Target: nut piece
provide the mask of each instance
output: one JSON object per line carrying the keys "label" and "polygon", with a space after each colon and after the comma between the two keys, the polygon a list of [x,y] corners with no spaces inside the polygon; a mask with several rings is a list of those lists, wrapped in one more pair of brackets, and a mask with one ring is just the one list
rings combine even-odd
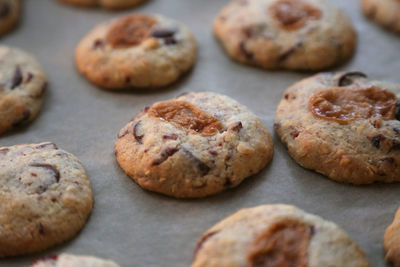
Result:
{"label": "nut piece", "polygon": [[269,10],[278,26],[287,31],[296,30],[304,26],[308,20],[317,20],[321,18],[321,11],[315,7],[311,5],[300,0],[279,0],[270,6]]}
{"label": "nut piece", "polygon": [[253,241],[248,250],[247,267],[272,266],[270,267],[287,266],[305,267],[308,266],[308,257],[307,252],[310,242],[312,234],[312,227],[300,222],[285,220],[277,223],[268,228]]}
{"label": "nut piece", "polygon": [[151,36],[153,27],[156,23],[156,20],[150,16],[142,14],[134,14],[122,18],[116,21],[113,25],[108,32],[106,36],[106,40],[112,47],[117,48],[125,48],[133,46],[139,45],[147,38]]}
{"label": "nut piece", "polygon": [[317,92],[309,99],[309,108],[315,117],[337,122],[341,124],[346,124],[356,119],[368,119],[374,117],[379,117],[385,120],[389,120],[393,119],[395,115],[396,97],[393,93],[387,90],[376,87],[370,87],[366,89],[333,88]]}
{"label": "nut piece", "polygon": [[186,101],[170,100],[172,101],[161,102],[157,103],[152,106],[148,112],[149,117],[157,117],[172,123],[181,127],[181,128],[191,130],[201,134],[201,135],[208,136],[214,135],[222,129],[222,125],[220,121],[216,118],[208,114]]}

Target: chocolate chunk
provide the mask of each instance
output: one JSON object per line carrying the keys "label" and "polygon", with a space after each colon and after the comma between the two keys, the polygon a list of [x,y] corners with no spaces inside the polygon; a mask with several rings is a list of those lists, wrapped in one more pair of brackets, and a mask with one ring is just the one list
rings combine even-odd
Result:
{"label": "chocolate chunk", "polygon": [[142,121],[138,121],[135,125],[133,130],[133,134],[135,138],[136,141],[140,144],[142,144],[142,140],[144,136],[145,135],[139,135],[139,133],[138,133],[141,122]]}
{"label": "chocolate chunk", "polygon": [[33,79],[34,75],[30,72],[28,72],[25,82],[26,83],[28,83]]}
{"label": "chocolate chunk", "polygon": [[96,39],[93,44],[93,48],[95,49],[99,49],[104,47],[105,43],[102,39]]}
{"label": "chocolate chunk", "polygon": [[231,187],[233,183],[232,182],[230,178],[231,177],[226,177],[224,184],[225,187]]}
{"label": "chocolate chunk", "polygon": [[391,150],[400,150],[400,141],[394,140],[392,142],[392,146]]}
{"label": "chocolate chunk", "polygon": [[237,121],[234,125],[229,128],[231,130],[238,132],[243,128],[242,124],[243,123],[239,121],[238,123]]}
{"label": "chocolate chunk", "polygon": [[380,148],[380,142],[385,139],[385,136],[381,134],[379,134],[371,138],[371,142],[374,147],[378,149]]}
{"label": "chocolate chunk", "polygon": [[49,142],[50,143],[44,143],[37,146],[35,147],[39,149],[46,148],[50,148],[50,147],[54,149],[58,149],[57,145],[53,143]]}
{"label": "chocolate chunk", "polygon": [[316,231],[314,226],[312,224],[310,227],[310,234],[311,236],[315,235]]}
{"label": "chocolate chunk", "polygon": [[250,60],[253,59],[254,56],[253,53],[249,52],[246,48],[245,42],[243,41],[242,41],[239,46],[240,50],[245,56],[246,58]]}
{"label": "chocolate chunk", "polygon": [[362,77],[367,78],[367,75],[361,72],[347,72],[340,76],[338,80],[338,86],[347,86],[352,84],[353,82],[352,78],[357,77]]}
{"label": "chocolate chunk", "polygon": [[213,232],[207,233],[206,235],[202,236],[200,240],[197,243],[196,247],[194,251],[194,255],[196,255],[200,250],[203,246],[205,242],[209,240],[212,237],[218,233],[220,231],[215,231]]}
{"label": "chocolate chunk", "polygon": [[295,130],[291,131],[290,135],[291,135],[293,139],[297,138],[299,136],[300,132],[298,130],[294,129]]}
{"label": "chocolate chunk", "polygon": [[400,134],[400,129],[396,128],[393,128],[393,130],[396,134]]}
{"label": "chocolate chunk", "polygon": [[208,150],[209,154],[214,155],[212,156],[217,156],[218,154],[218,152],[214,150]]}
{"label": "chocolate chunk", "polygon": [[171,29],[157,29],[152,33],[152,37],[159,38],[164,38],[173,37],[176,31]]}
{"label": "chocolate chunk", "polygon": [[202,177],[208,174],[211,169],[211,168],[199,159],[193,155],[190,151],[184,148],[183,149],[184,153],[186,154],[188,158],[192,160],[199,171]]}
{"label": "chocolate chunk", "polygon": [[169,140],[167,139],[172,140],[176,140],[178,139],[178,135],[174,133],[172,134],[163,135],[163,139]]}
{"label": "chocolate chunk", "polygon": [[395,111],[395,118],[398,120],[400,120],[400,102],[399,100],[396,104]]}
{"label": "chocolate chunk", "polygon": [[39,222],[38,230],[39,234],[44,235],[45,234],[45,230],[44,226],[40,223]]}
{"label": "chocolate chunk", "polygon": [[164,41],[165,45],[173,45],[177,44],[177,40],[173,37],[166,37],[168,38],[164,38]]}
{"label": "chocolate chunk", "polygon": [[9,151],[9,149],[7,148],[2,148],[4,149],[0,149],[0,155],[6,155]]}
{"label": "chocolate chunk", "polygon": [[380,161],[390,163],[388,164],[393,164],[395,162],[394,158],[390,157],[386,157],[381,159],[380,160]]}
{"label": "chocolate chunk", "polygon": [[23,76],[21,70],[19,66],[18,65],[15,69],[13,77],[11,81],[11,88],[12,90],[19,86],[22,82],[23,80]]}
{"label": "chocolate chunk", "polygon": [[290,48],[286,51],[280,55],[278,60],[281,62],[285,61],[299,49],[303,44],[300,40],[299,42],[297,42],[294,46]]}
{"label": "chocolate chunk", "polygon": [[49,164],[31,164],[30,166],[34,167],[43,168],[51,171],[52,173],[53,171],[53,175],[56,180],[56,182],[59,182],[60,178],[60,172],[53,166]]}
{"label": "chocolate chunk", "polygon": [[30,110],[26,109],[23,114],[22,118],[12,124],[14,128],[15,127],[18,127],[22,125],[29,120],[31,114]]}
{"label": "chocolate chunk", "polygon": [[10,14],[11,9],[10,4],[6,3],[3,3],[1,7],[0,8],[0,18],[4,18],[4,17],[8,16],[9,12]]}
{"label": "chocolate chunk", "polygon": [[153,161],[152,165],[159,165],[165,161],[170,157],[174,155],[175,153],[179,151],[179,148],[174,148],[168,147],[160,154],[160,158]]}

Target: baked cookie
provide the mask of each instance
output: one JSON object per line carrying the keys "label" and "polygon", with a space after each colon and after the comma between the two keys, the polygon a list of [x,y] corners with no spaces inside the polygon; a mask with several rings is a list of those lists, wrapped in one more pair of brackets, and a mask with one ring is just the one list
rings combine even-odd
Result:
{"label": "baked cookie", "polygon": [[37,261],[30,267],[119,267],[119,265],[114,262],[109,260],[105,260],[90,256],[81,256],[69,254],[62,254],[58,256],[48,257]]}
{"label": "baked cookie", "polygon": [[156,103],[141,112],[120,131],[115,147],[115,152],[118,162],[124,171],[138,183],[143,188],[179,198],[192,198],[208,196],[238,185],[247,177],[257,173],[271,160],[273,153],[273,142],[270,134],[259,119],[244,106],[229,97],[210,92],[198,92],[185,94],[174,99]]}
{"label": "baked cookie", "polygon": [[361,0],[361,4],[364,14],[379,24],[393,31],[400,32],[400,0]]}
{"label": "baked cookie", "polygon": [[314,170],[327,176],[333,180],[355,184],[366,184],[374,182],[389,182],[400,181],[400,102],[398,98],[400,94],[400,85],[368,80],[364,74],[357,72],[323,73],[301,81],[287,89],[277,110],[275,120],[275,130],[283,142],[288,148],[290,155],[303,167]]}
{"label": "baked cookie", "polygon": [[112,9],[120,9],[132,7],[140,4],[146,1],[147,0],[59,0],[62,2],[74,5],[90,7],[99,6],[103,8]]}
{"label": "baked cookie", "polygon": [[396,213],[395,217],[392,223],[386,230],[384,237],[384,246],[386,253],[386,260],[392,263],[394,267],[399,267],[400,265],[400,209],[398,209]]}
{"label": "baked cookie", "polygon": [[271,70],[276,69],[305,70],[318,70],[327,68],[345,61],[353,55],[356,46],[357,38],[356,33],[348,17],[339,9],[333,6],[326,0],[235,0],[224,8],[216,18],[214,24],[214,33],[230,56],[235,60],[239,62],[256,66]]}
{"label": "baked cookie", "polygon": [[20,0],[0,0],[0,36],[3,35],[13,29],[14,27],[17,23],[19,19],[20,13]]}
{"label": "baked cookie", "polygon": [[342,267],[365,267],[369,265],[362,250],[357,245],[343,230],[333,223],[311,214],[306,213],[298,208],[287,205],[277,204],[275,205],[264,205],[239,211],[218,223],[204,233],[197,243],[192,267],[224,267],[233,266],[242,267],[265,266],[285,266],[308,267],[333,266]]}
{"label": "baked cookie", "polygon": [[84,225],[92,209],[93,199],[89,179],[81,163],[75,156],[57,148],[56,144],[46,143],[0,147],[0,257],[19,255],[40,251],[67,240],[75,236]]}
{"label": "baked cookie", "polygon": [[38,114],[41,108],[47,83],[47,79],[37,61],[31,56],[25,52],[19,49],[4,46],[0,46],[0,58],[1,62],[0,67],[0,134],[8,130],[26,123],[33,120]]}
{"label": "baked cookie", "polygon": [[173,83],[180,76],[189,70],[195,62],[197,53],[197,46],[195,38],[188,28],[176,21],[157,15],[131,14],[100,25],[93,30],[81,41],[76,50],[75,57],[77,66],[80,72],[96,85],[109,89],[160,87]]}

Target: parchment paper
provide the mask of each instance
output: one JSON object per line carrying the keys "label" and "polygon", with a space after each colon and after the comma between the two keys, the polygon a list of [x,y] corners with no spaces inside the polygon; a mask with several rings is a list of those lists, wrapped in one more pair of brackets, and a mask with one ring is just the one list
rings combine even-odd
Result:
{"label": "parchment paper", "polygon": [[[90,177],[95,198],[95,205],[91,217],[80,234],[69,242],[38,254],[0,260],[0,266],[27,266],[36,258],[63,252],[93,255],[112,259],[124,266],[190,266],[196,241],[204,231],[220,220],[241,208],[270,203],[283,203],[292,204],[336,223],[347,231],[366,253],[372,266],[385,266],[382,241],[385,228],[389,225],[399,204],[400,184],[378,184],[357,187],[333,182],[323,176],[302,168],[291,159],[285,148],[274,133],[275,151],[274,159],[268,167],[236,188],[215,196],[197,200],[178,200],[143,190],[120,170],[113,154],[114,143],[118,132],[141,108],[154,102],[171,98],[183,92],[208,90],[225,94],[250,107],[262,120],[272,134],[274,113],[284,90],[293,83],[311,74],[279,71],[269,72],[235,63],[228,58],[213,37],[211,30],[213,18],[228,1],[224,0],[152,0],[136,9],[120,12],[109,12],[98,9],[82,9],[60,4],[54,0],[26,0],[22,21],[18,29],[1,39],[0,43],[20,47],[34,54],[43,66],[50,80],[50,85],[43,110],[37,120],[21,130],[0,137],[0,146],[47,141],[53,141],[60,147],[76,155],[83,163]],[[134,92],[115,93],[98,89],[78,74],[73,63],[74,48],[81,38],[96,24],[131,11],[160,13],[184,22],[195,32],[200,48],[198,62],[194,69],[178,83],[166,89],[146,93]],[[356,0],[330,0],[335,4],[341,6],[351,17],[359,33],[359,45],[355,57],[347,64],[332,70],[361,70],[373,78],[400,83],[400,36],[386,31],[363,17]]]}

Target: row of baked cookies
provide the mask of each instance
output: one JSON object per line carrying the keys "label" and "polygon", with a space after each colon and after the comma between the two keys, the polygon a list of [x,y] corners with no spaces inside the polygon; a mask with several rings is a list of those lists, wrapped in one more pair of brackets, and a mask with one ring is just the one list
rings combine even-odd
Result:
{"label": "row of baked cookies", "polygon": [[[354,28],[345,13],[325,0],[259,0],[253,1],[237,0],[225,7],[216,18],[214,24],[214,33],[230,56],[238,62],[258,66],[266,69],[317,70],[325,69],[344,62],[352,56],[356,48],[357,36]],[[196,59],[197,46],[193,34],[181,23],[158,15],[132,14],[100,25],[91,31],[77,47],[75,56],[78,69],[91,81],[97,85],[109,89],[161,87],[173,83],[193,65]],[[363,1],[364,10],[371,15],[370,10],[378,5],[372,1]],[[400,15],[391,15],[390,19],[400,24]],[[396,8],[400,11],[400,3],[390,0]]]}
{"label": "row of baked cookies", "polygon": [[[339,227],[333,223],[289,205],[276,204],[274,205],[264,205],[239,211],[218,223],[209,229],[200,237],[194,250],[194,257],[191,267],[253,266],[332,266],[355,267],[370,267],[364,253],[352,239]],[[99,266],[108,267],[118,267],[119,265],[114,262],[86,256],[77,256],[65,254],[58,256],[52,256],[37,260],[31,267],[50,267],[54,266],[81,267]],[[384,240],[387,253],[387,259],[398,266],[399,262],[399,243],[396,237],[399,233],[400,216],[398,212],[393,223],[386,231]]]}
{"label": "row of baked cookies", "polygon": [[[311,1],[312,2],[283,0],[273,1],[243,1],[236,1],[224,9],[215,21],[215,32],[230,55],[238,61],[258,65],[266,68],[317,69],[328,67],[349,58],[354,51],[356,39],[355,31],[342,11],[329,5],[325,0]],[[77,47],[75,56],[78,69],[95,84],[110,89],[152,87],[165,86],[175,81],[192,67],[196,59],[197,49],[196,40],[188,28],[176,21],[157,15],[133,14],[100,25],[85,37]],[[32,94],[21,101],[22,96],[13,93],[1,103],[0,112],[7,118],[0,123],[0,133],[31,120],[36,116],[41,105],[41,95],[44,91],[45,79],[37,63],[26,55],[17,62],[10,62],[10,66],[16,66],[11,79],[15,80],[15,84],[9,83],[5,86],[12,90],[21,84],[29,83],[26,92],[42,90],[32,98]],[[7,14],[10,18],[18,17],[19,1],[12,2],[5,1],[2,8],[9,10]],[[33,71],[28,71],[24,78],[20,65],[24,66],[24,59],[38,73],[32,77],[41,77],[42,87],[37,84],[41,82],[29,81]],[[29,103],[32,107],[27,109]],[[338,18],[340,23],[335,23]]]}
{"label": "row of baked cookies", "polygon": [[[144,188],[177,197],[203,197],[238,185],[245,178],[260,171],[272,158],[273,148],[271,136],[258,118],[245,107],[228,97],[209,92],[201,93],[189,93],[168,101],[155,103],[141,112],[120,131],[115,153],[120,166]],[[362,73],[327,73],[318,75],[297,83],[286,91],[276,114],[275,128],[282,141],[287,144],[291,155],[302,165],[325,174],[334,179],[358,184],[379,181],[389,182],[398,180],[400,156],[399,143],[399,102],[396,95],[400,92],[399,85],[367,80]],[[71,161],[72,156],[56,148],[53,144],[46,143],[37,145],[27,145],[0,148],[0,164],[5,174],[5,202],[10,204],[8,216],[4,218],[3,226],[18,231],[29,228],[31,235],[18,235],[22,240],[12,238],[3,255],[11,255],[40,250],[71,237],[83,226],[85,219],[74,225],[66,236],[50,234],[57,233],[58,228],[46,219],[46,213],[29,220],[29,226],[15,228],[15,211],[23,218],[21,225],[31,216],[29,207],[33,205],[36,211],[53,211],[49,206],[58,206],[53,210],[60,216],[53,216],[51,220],[66,221],[65,217],[73,218],[78,208],[68,203],[73,199],[79,200],[84,207],[78,209],[80,218],[87,218],[91,208],[91,194],[86,175],[75,158]],[[394,241],[389,249],[398,250],[397,235],[391,231],[387,238]],[[33,246],[30,238],[41,237],[42,243]],[[27,209],[17,209],[25,205]],[[3,242],[8,242],[6,237]]]}

